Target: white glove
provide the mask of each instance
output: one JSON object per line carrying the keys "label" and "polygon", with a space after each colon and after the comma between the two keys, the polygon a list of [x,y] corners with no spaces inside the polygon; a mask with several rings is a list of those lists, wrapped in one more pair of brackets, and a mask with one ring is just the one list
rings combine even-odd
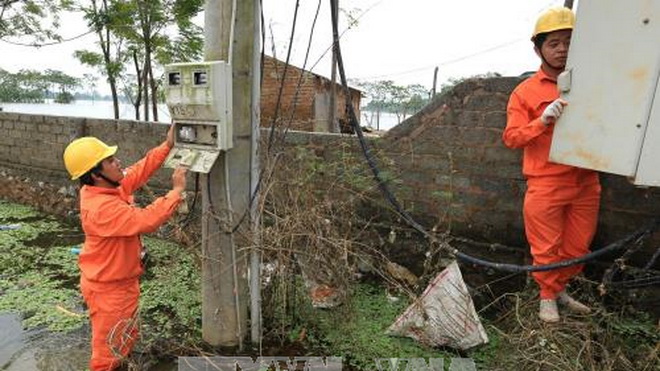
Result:
{"label": "white glove", "polygon": [[564,108],[568,103],[562,99],[558,98],[546,107],[543,113],[542,112],[541,120],[544,125],[547,126],[556,122],[562,114]]}

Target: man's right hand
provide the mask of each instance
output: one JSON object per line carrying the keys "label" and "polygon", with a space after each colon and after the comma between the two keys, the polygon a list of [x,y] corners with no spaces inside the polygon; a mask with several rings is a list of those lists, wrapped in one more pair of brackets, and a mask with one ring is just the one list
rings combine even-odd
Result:
{"label": "man's right hand", "polygon": [[569,103],[559,97],[547,106],[542,114],[541,119],[542,123],[546,126],[548,126],[555,123],[559,118],[562,115],[564,107]]}
{"label": "man's right hand", "polygon": [[185,190],[186,186],[186,178],[187,168],[179,166],[174,171],[172,177],[173,190],[177,191],[181,193]]}

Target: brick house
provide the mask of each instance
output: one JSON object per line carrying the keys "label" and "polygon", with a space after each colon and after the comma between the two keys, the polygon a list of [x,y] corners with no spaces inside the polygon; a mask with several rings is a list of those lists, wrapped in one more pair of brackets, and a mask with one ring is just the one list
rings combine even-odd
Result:
{"label": "brick house", "polygon": [[[330,98],[332,90],[332,83],[330,79],[324,77],[291,65],[289,65],[283,90],[277,122],[278,127],[287,127],[292,130],[323,132],[335,132],[352,133],[345,98],[344,90],[340,82],[336,84],[337,97],[336,102],[336,116],[339,128],[330,124]],[[286,63],[265,55],[263,73],[263,79],[261,95],[261,127],[271,127],[275,113],[279,91]],[[358,121],[360,118],[360,109],[361,91],[353,88],[349,88],[352,102]],[[300,80],[300,88],[296,97],[296,89]]]}

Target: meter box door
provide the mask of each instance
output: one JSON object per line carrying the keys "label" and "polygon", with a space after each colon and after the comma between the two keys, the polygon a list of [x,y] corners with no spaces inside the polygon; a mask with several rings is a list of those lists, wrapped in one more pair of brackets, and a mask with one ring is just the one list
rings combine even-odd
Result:
{"label": "meter box door", "polygon": [[652,161],[660,157],[660,99],[658,81],[660,74],[660,1],[636,0],[601,0],[580,2],[576,13],[576,25],[572,35],[566,70],[559,76],[558,83],[561,96],[570,103],[555,126],[549,161],[621,175],[634,178],[635,184],[660,186],[660,166],[653,166]]}
{"label": "meter box door", "polygon": [[225,61],[214,61],[210,62],[170,64],[165,67],[166,79],[165,92],[166,102],[175,127],[176,134],[174,147],[166,160],[165,165],[172,168],[181,165],[188,166],[192,171],[208,173],[220,152],[231,149],[233,145],[232,114],[232,69]]}

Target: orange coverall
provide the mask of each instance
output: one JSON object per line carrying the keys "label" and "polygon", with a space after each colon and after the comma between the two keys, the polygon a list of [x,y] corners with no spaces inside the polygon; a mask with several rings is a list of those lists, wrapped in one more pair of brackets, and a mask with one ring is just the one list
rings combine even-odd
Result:
{"label": "orange coverall", "polygon": [[[541,116],[545,108],[559,96],[556,80],[540,70],[516,87],[510,97],[507,109],[507,125],[503,135],[504,144],[510,148],[523,148],[523,174],[527,180],[527,189],[524,201],[523,213],[527,240],[530,245],[534,265],[545,265],[581,256],[587,253],[596,229],[601,190],[597,172],[565,165],[553,163],[548,161],[554,125],[545,126],[541,121]],[[564,289],[568,281],[582,270],[582,264],[545,272],[535,272],[531,274],[540,287],[540,298],[545,299],[555,299],[558,293]]]}
{"label": "orange coverall", "polygon": [[153,232],[171,216],[181,200],[180,193],[171,190],[166,196],[158,198],[150,205],[143,209],[133,206],[133,192],[145,184],[151,176],[163,163],[170,150],[165,142],[149,152],[144,158],[126,170],[126,175],[117,188],[107,188],[84,185],[80,191],[80,213],[85,240],[79,259],[79,267],[81,271],[81,291],[89,309],[92,332],[92,354],[90,362],[90,370],[111,370],[118,366],[121,360],[116,355],[125,356],[129,353],[138,334],[138,330],[133,319],[136,313],[140,293],[139,278],[143,271],[141,260],[142,247],[140,234]]}

